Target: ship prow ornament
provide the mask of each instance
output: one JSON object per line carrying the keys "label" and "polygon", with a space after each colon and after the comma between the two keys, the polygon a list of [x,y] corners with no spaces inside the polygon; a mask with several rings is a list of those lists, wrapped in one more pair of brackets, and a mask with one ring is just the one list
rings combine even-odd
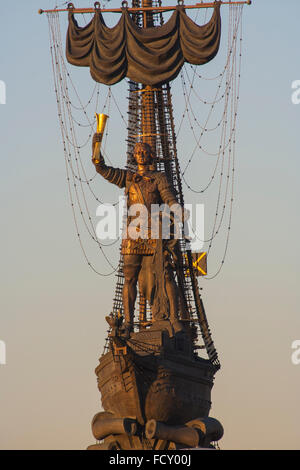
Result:
{"label": "ship prow ornament", "polygon": [[[66,45],[66,61],[75,66],[88,67],[94,81],[110,86],[128,77],[129,87],[127,162],[122,168],[107,165],[102,146],[107,114],[97,114],[97,131],[93,134],[92,161],[98,174],[124,191],[127,198],[127,215],[123,233],[115,294],[111,313],[106,315],[109,331],[105,349],[95,370],[103,409],[93,417],[92,432],[98,443],[87,448],[95,450],[131,449],[161,450],[187,448],[215,448],[215,443],[223,437],[223,427],[217,419],[209,416],[214,377],[220,366],[218,355],[213,342],[198,284],[198,275],[206,275],[206,253],[192,253],[185,231],[185,223],[189,216],[184,207],[181,170],[176,148],[176,139],[170,82],[180,73],[184,63],[203,65],[214,59],[219,50],[221,34],[220,6],[227,3],[231,9],[249,2],[215,2],[186,5],[181,1],[174,7],[165,7],[150,0],[133,0],[131,8],[124,1],[121,8],[102,9],[97,1],[92,9],[75,8],[71,2],[66,10],[47,11],[50,26],[51,48],[59,113],[68,168],[70,160],[63,109],[69,112],[68,88],[63,83],[67,77],[57,34],[57,16],[59,11],[69,11],[69,23]],[[209,21],[200,26],[190,19],[186,11],[193,8],[211,8],[213,12]],[[232,43],[225,70],[235,53],[240,10],[232,19]],[[102,14],[106,12],[119,12],[121,16],[116,26],[108,28]],[[94,13],[91,21],[84,26],[79,26],[75,18],[76,13]],[[232,87],[232,78],[237,69],[236,63],[228,73],[227,106]],[[236,111],[235,107],[229,144],[224,144],[223,158],[227,146],[232,152]],[[163,11],[173,11],[167,22],[163,22]],[[139,224],[135,225],[137,214],[133,209],[140,206]],[[164,234],[165,220],[169,229],[169,237]],[[74,187],[83,180],[75,176]],[[222,116],[227,126],[227,113]],[[199,351],[206,353],[206,358],[200,356]],[[74,178],[74,166],[70,176]]]}

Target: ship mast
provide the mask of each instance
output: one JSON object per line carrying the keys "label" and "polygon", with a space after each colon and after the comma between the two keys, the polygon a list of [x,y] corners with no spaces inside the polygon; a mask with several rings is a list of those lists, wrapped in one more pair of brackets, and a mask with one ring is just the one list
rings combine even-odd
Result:
{"label": "ship mast", "polygon": [[[180,167],[177,155],[175,127],[174,123],[171,90],[169,83],[159,86],[152,86],[145,84],[140,85],[130,81],[129,96],[129,108],[128,113],[129,117],[128,136],[128,168],[133,162],[132,154],[134,145],[137,140],[150,144],[154,152],[160,159],[159,170],[164,171],[173,187],[180,205],[184,206],[184,199],[180,174]],[[203,304],[199,290],[198,281],[194,271],[191,251],[187,249],[183,232],[182,237],[179,241],[182,258],[185,262],[177,271],[177,281],[181,295],[180,299],[181,305],[181,312],[186,312],[185,316],[180,319],[190,322],[194,319],[198,324],[209,358],[216,368],[220,367],[217,353],[212,340]],[[155,22],[158,12],[149,10],[150,6],[155,8],[152,0],[142,0],[141,6],[143,10],[140,16],[136,15],[136,22],[140,21],[141,25],[145,28],[155,26]],[[123,276],[121,271],[123,264],[121,259],[115,296],[114,309],[115,313],[122,308],[122,301],[121,297]],[[139,328],[146,319],[146,300],[140,296]],[[137,1],[133,0],[132,7],[136,7]]]}
{"label": "ship mast", "polygon": [[[142,110],[142,123],[141,127],[142,135],[142,141],[149,144],[152,148],[155,155],[156,151],[156,136],[155,113],[155,88],[146,84],[143,84],[143,90],[141,90]],[[143,11],[142,18],[142,23],[144,28],[150,27],[154,27],[153,15],[152,11]],[[142,8],[148,7],[146,8],[152,7],[152,0],[142,0]]]}

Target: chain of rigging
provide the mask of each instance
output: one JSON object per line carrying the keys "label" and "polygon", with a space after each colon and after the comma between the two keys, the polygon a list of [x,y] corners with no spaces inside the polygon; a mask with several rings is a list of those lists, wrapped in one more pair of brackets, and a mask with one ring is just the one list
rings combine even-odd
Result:
{"label": "chain of rigging", "polygon": [[[200,134],[200,137],[197,139],[194,132],[194,128],[189,118],[189,121],[196,141],[196,144],[182,174],[183,177],[192,160],[198,147],[200,149],[203,151],[203,152],[211,156],[217,156],[221,152],[220,147],[217,153],[212,153],[205,150],[200,144],[201,139],[205,132],[207,132],[207,125],[212,113],[218,95],[221,87],[218,87],[216,92],[215,97],[212,103],[211,108],[203,128],[201,125],[202,131]],[[228,105],[228,100],[229,94],[231,90],[231,85],[233,77],[233,64],[232,66],[232,70],[227,66],[227,77],[226,82],[227,88],[225,94],[225,103],[224,108],[223,119],[226,124],[226,116]],[[233,41],[227,41],[232,45],[228,55],[230,57],[232,54],[232,65],[235,59],[236,49],[236,43],[237,31],[239,20],[233,29]],[[191,111],[192,109],[189,99],[190,96],[186,97],[187,101],[186,108],[189,116],[188,109],[190,105]],[[227,148],[230,143],[230,138],[227,143],[223,147]],[[194,113],[192,112],[193,117],[195,117]],[[228,61],[228,65],[231,63]],[[234,54],[231,53],[234,52]]]}
{"label": "chain of rigging", "polygon": [[[68,96],[68,87],[66,83],[67,77],[70,81],[75,92],[76,96],[81,104],[81,100],[76,88],[71,79],[65,63],[65,61],[62,52],[61,34],[60,33],[59,23],[58,22],[57,46],[61,67],[64,72],[62,75],[62,81],[61,81],[64,92],[63,97],[65,104],[68,108],[71,101]],[[89,184],[96,177],[96,172],[92,178],[87,178],[83,164],[81,158],[79,151],[78,156],[80,163],[85,179],[77,176],[71,164],[71,167],[74,177],[83,183],[86,183],[91,193],[97,202],[102,203],[102,201],[96,196],[94,192],[91,188]],[[88,120],[92,133],[94,130],[94,124],[92,124],[86,112],[87,111],[83,111],[87,120]],[[111,163],[109,156],[105,153],[105,148],[106,147],[102,148],[102,152],[109,163]],[[110,93],[109,90],[104,104],[103,111],[107,105],[107,101],[110,97]],[[75,148],[78,149],[78,146],[73,143],[70,144]],[[98,100],[98,96],[97,94],[96,110],[97,110]],[[114,206],[119,204],[119,201],[113,204]],[[71,125],[72,129],[75,127]],[[91,135],[90,133],[89,137],[90,139]]]}
{"label": "chain of rigging", "polygon": [[[225,244],[223,255],[219,267],[216,272],[212,275],[205,278],[207,280],[211,280],[215,278],[220,272],[224,264],[226,257],[228,249],[231,230],[233,209],[234,196],[235,178],[234,179],[235,171],[235,159],[236,129],[234,135],[234,139],[232,143],[232,172],[231,193],[230,204],[228,224],[227,230],[227,234]],[[235,88],[235,93],[237,94],[239,93],[241,70],[242,44],[242,19],[241,17],[240,36],[240,45],[238,73],[237,76],[238,77],[234,84]],[[237,116],[238,99],[237,101],[236,108],[236,112],[234,118],[235,120]],[[243,7],[240,8],[242,16],[242,11]]]}
{"label": "chain of rigging", "polygon": [[[230,144],[232,135],[229,138],[227,144],[225,143],[225,139],[223,139],[224,133],[226,130],[227,122],[228,102],[229,92],[227,92],[226,95],[224,110],[221,122],[223,121],[221,136],[221,144],[219,147],[218,153],[216,154],[218,157],[214,168],[213,173],[208,182],[202,189],[198,190],[193,189],[188,183],[185,177],[185,173],[191,161],[191,156],[188,163],[184,171],[181,175],[185,183],[190,190],[195,193],[204,193],[212,183],[214,181],[219,162],[221,153],[224,159],[224,154],[226,149]],[[191,128],[196,141],[196,138],[193,127],[191,124]],[[230,84],[231,80],[226,83],[229,83],[229,89],[231,88]],[[201,138],[204,133],[202,130],[200,137]],[[232,72],[231,77],[232,79]],[[190,117],[189,120],[190,122]]]}
{"label": "chain of rigging", "polygon": [[[231,230],[232,214],[234,195],[234,183],[235,161],[235,143],[237,111],[238,106],[241,65],[242,25],[241,25],[239,59],[238,74],[236,70],[236,60],[233,61],[233,73],[231,101],[230,128],[231,132],[230,145],[228,152],[229,155],[228,160],[227,175],[224,199],[221,215],[219,222],[217,223],[219,212],[221,190],[223,181],[223,169],[224,151],[222,155],[222,164],[220,176],[219,191],[217,201],[217,205],[212,233],[211,237],[206,240],[200,240],[203,242],[210,242],[207,253],[208,255],[212,246],[212,242],[216,236],[220,231],[224,216],[226,207],[226,202],[228,198],[228,194],[230,183],[230,176],[231,178],[231,191],[227,233],[224,251],[220,265],[214,275],[204,278],[208,280],[214,279],[220,272],[224,264],[228,248],[230,231]],[[241,10],[238,22],[241,20]]]}
{"label": "chain of rigging", "polygon": [[[67,178],[68,187],[73,217],[78,238],[82,251],[87,262],[91,269],[98,274],[104,276],[110,275],[118,269],[113,266],[103,249],[97,237],[88,208],[82,184],[83,182],[80,176],[78,178],[84,206],[87,213],[88,223],[84,215],[80,197],[78,191],[77,184],[73,174],[75,174],[71,160],[72,153],[69,140],[67,137],[68,133],[68,122],[75,149],[77,137],[74,132],[74,127],[72,123],[72,114],[70,110],[69,99],[65,99],[67,95],[66,92],[67,91],[65,71],[60,60],[61,52],[60,46],[61,42],[60,30],[58,14],[54,12],[52,15],[48,14],[49,29],[50,37],[50,48],[57,103],[62,138],[64,149]],[[101,273],[93,266],[88,257],[81,238],[75,207],[75,200],[85,227],[88,233],[97,246],[109,265],[113,270],[108,273]],[[81,158],[78,147],[75,153],[75,164],[79,176],[80,174],[80,170],[77,157]],[[88,178],[85,179],[88,183]]]}
{"label": "chain of rigging", "polygon": [[[230,54],[231,53],[227,52],[227,58],[225,63],[224,68],[221,73],[214,77],[207,80],[214,80],[220,77],[222,79],[229,65],[230,60]],[[229,52],[231,47],[232,49],[232,39],[230,34],[231,32],[231,17],[229,14],[228,28],[227,49]],[[193,85],[196,74],[201,80],[201,78],[205,79],[205,78],[198,74],[197,71],[197,66],[191,65],[190,63],[190,66],[193,70],[193,78],[191,84],[192,85]],[[185,109],[182,115],[182,117],[179,126],[178,125],[177,138],[178,138],[183,122],[186,113],[187,103],[186,104]],[[206,21],[207,11],[206,9],[205,13],[204,24]],[[191,98],[190,97],[192,90],[190,89],[188,98]],[[197,18],[199,13],[198,9],[197,13],[195,22]],[[203,104],[207,104],[206,100]]]}
{"label": "chain of rigging", "polygon": [[[232,30],[232,38],[229,37],[228,42],[230,48],[225,68],[227,73],[224,111],[220,122],[223,122],[219,150],[215,155],[205,151],[202,146],[199,146],[204,153],[217,156],[217,160],[213,170],[213,173],[208,182],[202,189],[198,190],[193,189],[186,179],[185,173],[192,160],[196,147],[183,172],[181,172],[182,179],[190,190],[195,193],[201,193],[205,192],[215,179],[217,170],[221,161],[220,176],[216,208],[213,226],[210,237],[201,241],[209,244],[207,251],[208,255],[213,245],[213,241],[219,233],[224,220],[225,213],[229,197],[230,177],[231,179],[231,193],[229,213],[229,218],[224,253],[219,268],[215,274],[204,279],[213,279],[220,271],[224,263],[228,247],[232,216],[234,181],[235,143],[237,110],[238,106],[241,62],[242,24],[242,7],[238,7],[231,6],[229,14],[229,35]],[[182,73],[182,84],[184,95],[186,101],[185,112],[189,120],[190,127],[196,141],[196,137],[190,111],[194,120],[202,130],[199,140],[199,143],[204,132],[208,132],[207,124],[211,114],[210,112],[205,124],[205,129],[199,124],[191,106],[190,99],[191,92],[195,87],[193,86],[194,78],[190,79],[186,69],[185,70],[186,75],[191,86],[188,94],[183,72]],[[225,157],[225,150],[228,154],[227,171],[223,203],[221,204],[221,196],[223,184]],[[238,79],[236,79],[237,74],[236,67],[237,45],[237,36],[240,27],[240,44],[238,74]],[[221,100],[216,98],[221,86],[220,81],[214,101],[211,102],[211,111],[216,103]],[[216,77],[220,77],[221,81],[223,80],[223,72]],[[230,128],[229,134],[226,140],[228,124]],[[214,129],[219,128],[218,124]],[[198,240],[198,236],[194,234]],[[229,108],[230,112],[228,117]],[[221,211],[219,209],[221,205]]]}
{"label": "chain of rigging", "polygon": [[[224,198],[224,202],[222,206],[221,216],[218,224],[217,220],[219,213],[221,195],[221,191],[223,182],[223,166],[220,175],[220,183],[216,210],[214,223],[212,231],[212,234],[208,248],[208,254],[210,251],[212,246],[212,242],[220,230],[224,217],[230,182],[230,176],[232,179],[232,184],[229,214],[229,223],[227,237],[228,238],[230,227],[232,211],[233,199],[234,171],[235,171],[234,162],[235,140],[238,99],[237,89],[239,88],[240,76],[240,71],[241,59],[239,62],[239,68],[238,79],[237,79],[236,66],[236,59],[233,62],[233,74],[232,87],[233,91],[231,97],[230,129],[231,133],[230,142],[230,146],[228,150],[228,160],[226,182]],[[241,58],[241,50],[240,52],[240,60]],[[238,87],[237,85],[237,81],[238,80]],[[212,279],[215,275],[211,277]]]}
{"label": "chain of rigging", "polygon": [[[183,172],[182,173],[182,177],[185,174],[196,152],[197,148],[198,148],[203,152],[210,156],[216,156],[218,155],[229,146],[230,138],[229,138],[228,142],[224,142],[222,147],[220,146],[217,152],[212,153],[204,149],[200,142],[205,132],[216,130],[222,122],[226,122],[226,117],[228,109],[228,102],[229,92],[231,88],[230,84],[228,84],[228,91],[226,92],[226,96],[223,115],[221,119],[220,124],[215,127],[210,129],[206,127],[213,111],[214,105],[212,105],[211,109],[207,118],[204,128],[198,124],[202,130],[199,138],[197,138],[189,111],[189,107],[187,105],[187,113],[188,119],[193,136],[196,142],[196,144]],[[197,120],[191,108],[191,111],[193,115],[194,120],[197,124]],[[185,90],[185,82],[183,78],[183,89]],[[186,93],[184,90],[184,96],[186,100]]]}

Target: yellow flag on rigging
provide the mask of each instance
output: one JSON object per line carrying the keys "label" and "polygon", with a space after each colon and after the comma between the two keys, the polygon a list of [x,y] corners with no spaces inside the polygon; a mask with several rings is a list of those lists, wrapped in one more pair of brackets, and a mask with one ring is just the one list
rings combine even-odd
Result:
{"label": "yellow flag on rigging", "polygon": [[[193,252],[192,254],[192,258],[195,275],[199,276],[203,276],[207,275],[207,252]],[[185,275],[189,275],[189,270],[187,270]],[[187,256],[185,253],[185,259],[187,263]]]}

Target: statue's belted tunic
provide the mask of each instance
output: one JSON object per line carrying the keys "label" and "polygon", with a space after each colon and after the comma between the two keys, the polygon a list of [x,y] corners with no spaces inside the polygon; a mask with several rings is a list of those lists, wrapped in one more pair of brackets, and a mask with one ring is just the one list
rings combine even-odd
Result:
{"label": "statue's belted tunic", "polygon": [[[152,204],[166,204],[171,207],[173,205],[178,204],[173,191],[164,173],[149,170],[143,175],[124,169],[114,168],[106,165],[102,156],[99,163],[95,163],[96,171],[102,175],[105,179],[121,188],[125,188],[125,193],[128,199],[128,210],[132,204],[143,204],[147,208],[148,214],[148,232],[149,236],[145,239],[141,238],[133,239],[128,236],[122,240],[122,244],[121,251],[123,255],[133,254],[148,255],[154,254],[156,243],[156,239],[151,237],[151,208]],[[128,216],[128,224],[130,224],[132,218]]]}

